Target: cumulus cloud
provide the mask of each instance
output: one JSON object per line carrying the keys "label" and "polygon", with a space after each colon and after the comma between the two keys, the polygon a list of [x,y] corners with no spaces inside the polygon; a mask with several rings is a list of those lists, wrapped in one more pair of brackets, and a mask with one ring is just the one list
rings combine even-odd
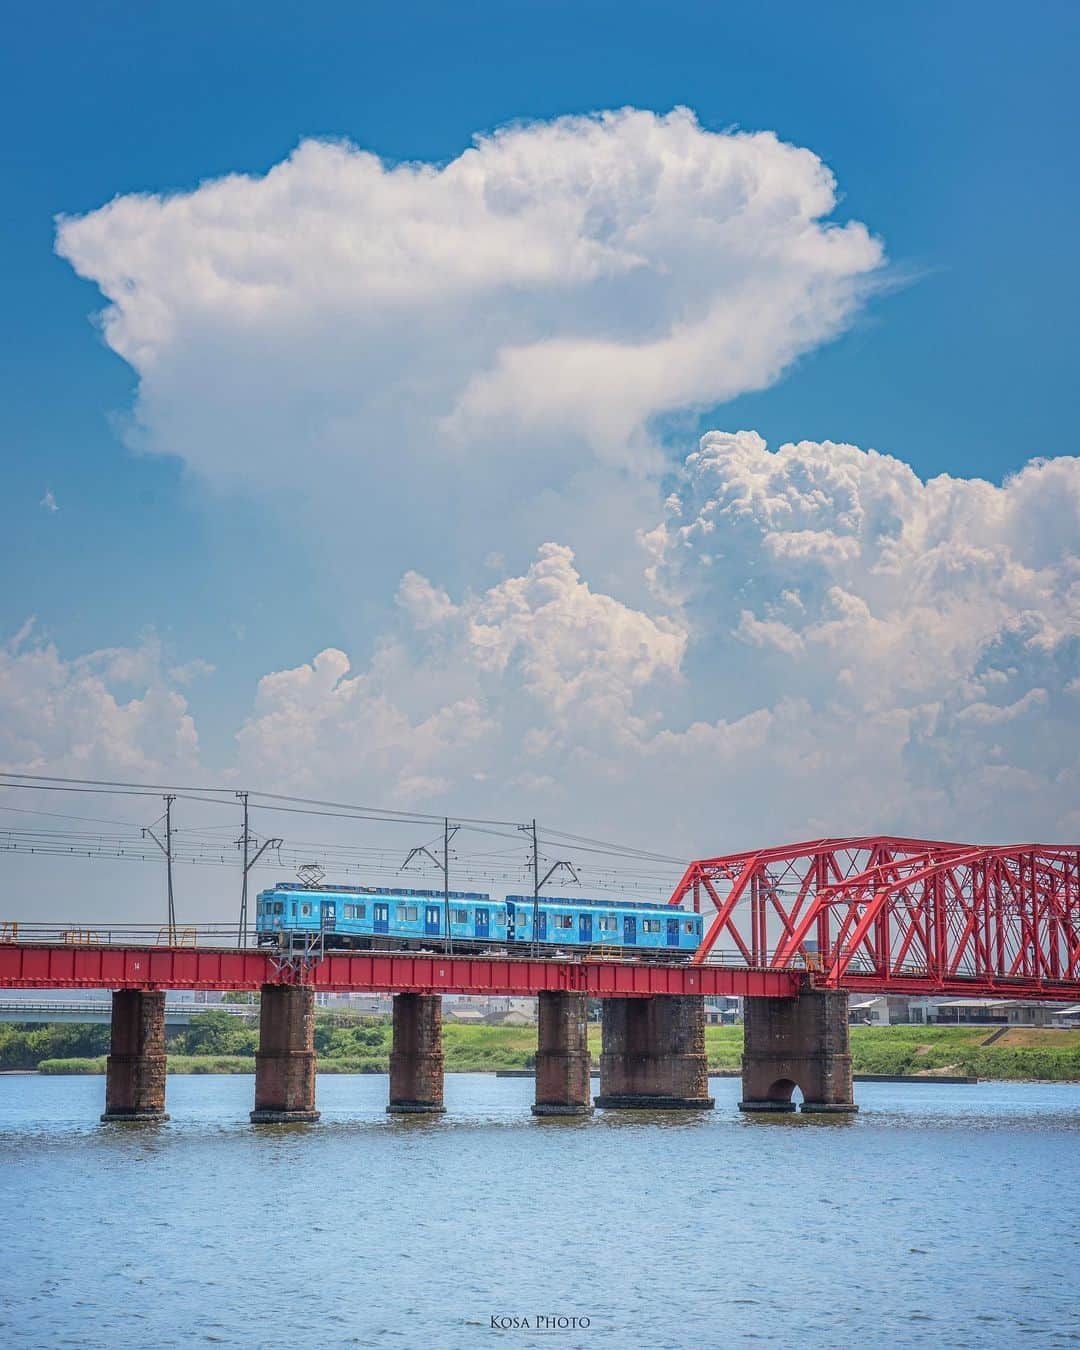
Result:
{"label": "cumulus cloud", "polygon": [[[745,701],[748,677],[757,696],[777,705],[794,691],[804,701],[812,725],[787,743],[815,742],[828,757],[829,792],[865,818],[857,797],[869,790],[880,813],[918,831],[1037,836],[1061,832],[1076,813],[1077,706],[1068,690],[1077,673],[1080,620],[1080,459],[1036,460],[1000,486],[943,475],[924,482],[898,459],[848,445],[802,442],[770,451],[755,432],[710,433],[687,461],[679,488],[668,500],[666,520],[648,536],[653,589],[695,633],[697,670],[726,659],[739,674],[730,696]],[[1004,767],[1025,787],[1019,796],[1005,787]]]}
{"label": "cumulus cloud", "polygon": [[50,513],[56,513],[60,509],[54,493],[51,488],[47,488],[42,498],[38,504]]}
{"label": "cumulus cloud", "polygon": [[[812,835],[885,831],[1000,840],[1069,838],[1080,826],[1076,737],[1080,700],[1080,459],[1037,460],[1001,485],[942,477],[923,482],[902,461],[849,445],[803,442],[770,451],[754,432],[710,433],[684,464],[661,521],[645,538],[652,600],[639,606],[593,586],[570,547],[548,541],[524,570],[478,590],[453,591],[414,571],[400,579],[394,618],[364,663],[333,647],[263,678],[237,738],[232,773],[251,786],[387,804],[435,806],[554,821],[691,854]],[[62,765],[71,773],[106,767],[133,777],[196,761],[198,742],[178,680],[205,669],[197,662],[165,672],[153,641],[69,661],[26,631],[7,645],[0,661],[0,746],[8,766]]]}
{"label": "cumulus cloud", "polygon": [[[261,679],[252,710],[237,734],[234,773],[263,788],[310,788],[399,805],[443,801],[574,821],[695,851],[810,834],[883,829],[974,838],[1064,837],[1080,826],[1076,758],[1080,687],[1080,459],[1035,461],[1001,485],[942,476],[923,483],[903,462],[852,446],[803,442],[770,451],[756,433],[710,433],[686,462],[660,524],[645,536],[653,600],[640,607],[591,586],[569,546],[548,542],[521,574],[458,595],[413,571],[398,586],[396,616],[365,665],[334,648]],[[198,766],[198,741],[182,685],[211,669],[199,660],[168,668],[154,639],[68,660],[27,626],[0,650],[0,758],[8,768],[137,777],[184,773]]]}
{"label": "cumulus cloud", "polygon": [[[482,525],[475,556],[559,537],[576,545],[606,528],[591,503],[618,490],[618,473],[659,467],[649,423],[659,414],[704,406],[771,383],[796,358],[847,326],[882,262],[882,247],[859,222],[831,223],[837,189],[821,159],[768,133],[711,133],[683,108],[665,115],[630,109],[503,128],[443,165],[387,162],[350,144],[308,141],[262,177],[235,174],[171,196],[128,194],[82,217],[60,220],[56,248],[105,295],[104,337],[140,378],[131,438],[144,450],[174,455],[215,484],[288,489],[293,512],[308,506],[335,525],[363,508],[368,532],[393,554],[398,574],[447,535],[431,522],[452,520],[456,554],[471,526]],[[404,532],[415,550],[408,563],[393,549]]]}
{"label": "cumulus cloud", "polygon": [[0,648],[0,763],[7,771],[150,779],[158,775],[188,773],[198,762],[199,748],[195,725],[184,697],[177,692],[163,666],[160,645],[150,637],[136,647],[103,649],[71,659],[64,658],[53,643],[36,637],[31,620]]}
{"label": "cumulus cloud", "polygon": [[388,651],[372,670],[351,675],[350,659],[338,649],[325,649],[311,663],[266,675],[259,683],[253,715],[236,734],[242,770],[256,781],[297,788],[364,785],[368,795],[391,804],[410,804],[448,791],[454,784],[474,746],[492,729],[477,701],[468,697],[438,704],[423,716],[411,717],[395,696],[394,657]]}
{"label": "cumulus cloud", "polygon": [[901,461],[851,446],[803,442],[770,452],[756,433],[712,433],[688,460],[663,522],[647,536],[654,604],[643,610],[591,589],[568,548],[549,542],[524,574],[458,600],[415,573],[398,590],[400,626],[383,644],[369,670],[345,679],[349,663],[341,653],[323,653],[314,665],[264,680],[258,715],[241,732],[246,748],[285,744],[284,761],[311,760],[325,776],[377,762],[381,780],[436,794],[489,782],[498,794],[531,793],[564,820],[584,813],[614,832],[662,830],[666,840],[692,851],[814,834],[882,830],[979,838],[1064,837],[1077,828],[1076,727],[1080,701],[1080,570],[1070,542],[1080,535],[1080,460],[1036,461],[1002,485],[942,477],[923,482]]}
{"label": "cumulus cloud", "polygon": [[625,736],[641,734],[642,724],[634,709],[636,692],[652,682],[676,677],[687,634],[667,618],[654,618],[590,589],[578,572],[570,549],[547,543],[526,573],[456,602],[414,572],[403,579],[398,596],[403,629],[383,641],[369,668],[353,674],[348,656],[332,648],[319,653],[312,663],[266,676],[260,683],[254,713],[238,734],[241,757],[250,772],[305,782],[340,785],[373,777],[394,801],[416,801],[473,781],[494,780],[498,793],[507,779],[538,773],[535,759],[556,764],[569,754],[607,755]]}

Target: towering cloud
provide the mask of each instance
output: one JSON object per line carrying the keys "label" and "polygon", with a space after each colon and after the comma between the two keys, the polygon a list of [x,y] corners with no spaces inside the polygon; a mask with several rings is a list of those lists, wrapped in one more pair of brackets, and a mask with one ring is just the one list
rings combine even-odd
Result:
{"label": "towering cloud", "polygon": [[1003,485],[942,477],[924,483],[898,460],[850,446],[802,442],[770,452],[756,433],[711,433],[688,459],[662,523],[647,536],[656,606],[648,613],[591,590],[565,547],[548,543],[527,572],[458,602],[417,574],[406,576],[399,593],[402,623],[367,672],[344,679],[349,662],[338,651],[264,681],[256,714],[241,734],[242,745],[267,770],[302,761],[327,779],[367,761],[381,741],[367,726],[381,711],[387,728],[407,727],[399,773],[413,791],[424,780],[423,761],[438,765],[438,784],[476,793],[475,778],[540,794],[563,819],[586,810],[610,829],[663,830],[689,848],[864,829],[981,838],[1060,837],[1079,827],[1075,729],[1080,706],[1080,568],[1071,546],[1080,533],[1080,459],[1035,462]]}
{"label": "towering cloud", "polygon": [[376,549],[391,551],[398,573],[419,562],[451,566],[454,554],[427,525],[448,508],[457,524],[485,529],[484,552],[566,536],[576,549],[599,528],[585,499],[622,492],[621,505],[645,518],[643,502],[618,477],[660,466],[649,423],[659,414],[713,403],[773,382],[794,358],[844,329],[882,263],[882,248],[860,223],[830,224],[836,196],[832,175],[816,156],[767,134],[711,133],[681,108],[665,116],[631,110],[510,127],[484,137],[446,165],[388,163],[350,144],[308,141],[263,177],[233,175],[173,196],[128,195],[58,226],[57,250],[105,294],[104,337],[140,377],[131,440],[148,451],[176,456],[215,484],[288,491],[290,512],[309,509],[331,528],[362,515]]}
{"label": "towering cloud", "polygon": [[[235,773],[262,786],[308,784],[371,801],[464,803],[572,821],[690,852],[809,834],[869,830],[1007,838],[1063,835],[1077,830],[1080,460],[1038,460],[1004,483],[919,477],[903,461],[845,444],[801,442],[770,451],[754,431],[709,433],[684,463],[655,433],[664,415],[690,413],[774,381],[793,360],[848,326],[883,268],[883,249],[859,222],[832,223],[836,186],[819,158],[770,134],[710,133],[688,112],[623,111],[501,129],[446,164],[388,164],[352,145],[309,141],[262,177],[234,175],[170,197],[129,195],[59,227],[57,249],[105,294],[104,335],[140,378],[131,436],[145,451],[173,455],[214,485],[275,492],[310,529],[289,535],[290,547],[337,547],[342,605],[361,590],[389,615],[363,662],[335,648],[293,654],[262,679],[237,738]],[[153,764],[194,755],[194,731],[176,684],[152,669],[124,703],[98,655],[70,662],[43,648],[7,655],[8,754],[20,761],[84,753],[29,735],[21,672],[36,671],[60,723],[86,722],[79,744]],[[160,730],[149,745],[141,708]]]}

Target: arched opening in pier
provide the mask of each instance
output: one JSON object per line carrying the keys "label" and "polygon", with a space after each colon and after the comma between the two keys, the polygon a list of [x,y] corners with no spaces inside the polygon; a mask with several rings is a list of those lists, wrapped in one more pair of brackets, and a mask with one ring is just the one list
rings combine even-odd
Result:
{"label": "arched opening in pier", "polygon": [[801,1101],[803,1095],[796,1082],[787,1078],[781,1078],[773,1082],[766,1095],[766,1101],[785,1102]]}

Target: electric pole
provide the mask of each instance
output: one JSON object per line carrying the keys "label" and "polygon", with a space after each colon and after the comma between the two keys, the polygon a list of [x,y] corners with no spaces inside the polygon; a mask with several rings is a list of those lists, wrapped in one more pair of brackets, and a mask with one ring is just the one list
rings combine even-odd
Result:
{"label": "electric pole", "polygon": [[574,883],[580,885],[580,880],[572,863],[566,859],[554,862],[542,879],[539,874],[538,834],[537,823],[534,817],[530,826],[524,825],[516,826],[520,831],[531,834],[532,843],[533,899],[532,934],[532,953],[535,958],[540,956],[539,919],[540,895],[543,887],[552,876],[561,869],[565,869]]}
{"label": "electric pole", "polygon": [[405,871],[414,857],[425,856],[443,873],[443,908],[448,954],[453,955],[453,940],[450,922],[449,864],[450,858],[450,842],[461,827],[457,825],[450,827],[448,818],[444,817],[443,851],[441,860],[425,845],[412,847],[398,871]]}
{"label": "electric pole", "polygon": [[539,957],[539,931],[538,927],[539,911],[539,896],[540,890],[537,823],[535,817],[532,821],[532,853],[534,892],[532,924],[533,952],[534,957]]}
{"label": "electric pole", "polygon": [[453,955],[453,943],[450,919],[449,888],[449,853],[450,835],[448,818],[444,817],[443,883],[443,902],[444,916],[448,941],[448,954]]}
{"label": "electric pole", "polygon": [[163,799],[166,807],[164,815],[165,826],[164,843],[154,832],[153,827],[144,827],[142,831],[143,837],[149,836],[164,854],[166,860],[167,880],[167,926],[170,946],[175,945],[176,928],[172,865],[172,841],[171,808],[176,794],[166,794]]}
{"label": "electric pole", "polygon": [[258,861],[267,848],[275,847],[280,848],[283,842],[282,838],[267,838],[258,849],[254,856],[250,856],[250,845],[258,841],[249,833],[249,795],[247,791],[239,791],[234,795],[243,801],[243,826],[241,839],[236,842],[242,850],[242,885],[237,944],[242,947],[247,946],[248,928],[248,876],[251,869]]}

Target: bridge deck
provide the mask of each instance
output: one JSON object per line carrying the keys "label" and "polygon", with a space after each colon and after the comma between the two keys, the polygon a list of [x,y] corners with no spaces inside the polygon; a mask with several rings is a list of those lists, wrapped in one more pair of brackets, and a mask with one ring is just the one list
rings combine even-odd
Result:
{"label": "bridge deck", "polygon": [[[597,996],[703,995],[792,997],[805,979],[801,971],[603,961],[524,960],[513,958],[454,957],[382,952],[331,954],[309,967],[303,979],[318,991],[353,992],[478,993],[528,995],[556,989]],[[294,982],[295,976],[278,968],[268,952],[248,949],[139,946],[66,946],[37,943],[0,944],[0,988],[122,988],[216,990],[256,990],[265,984]]]}

